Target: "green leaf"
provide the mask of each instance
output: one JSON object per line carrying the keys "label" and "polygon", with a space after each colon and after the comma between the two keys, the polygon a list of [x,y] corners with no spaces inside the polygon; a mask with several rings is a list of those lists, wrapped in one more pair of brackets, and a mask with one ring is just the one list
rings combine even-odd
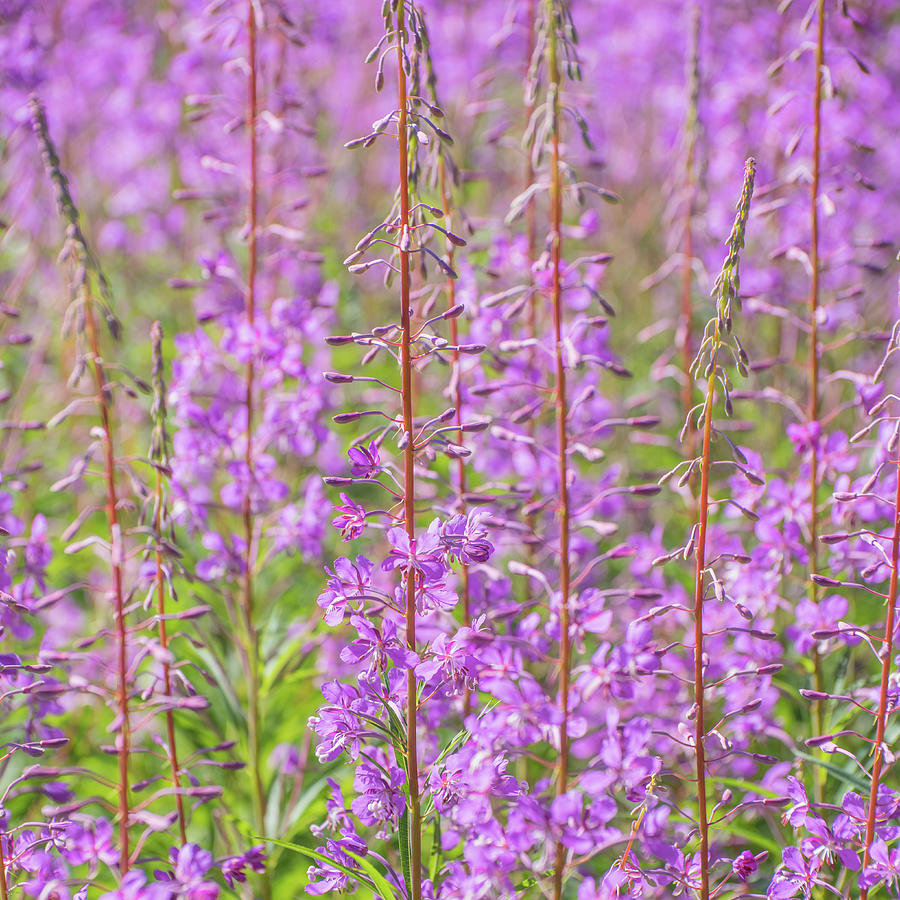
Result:
{"label": "green leaf", "polygon": [[345,848],[343,848],[346,853],[358,862],[361,867],[370,877],[376,889],[385,900],[405,900],[398,895],[393,887],[387,880],[369,860],[363,857],[358,856]]}
{"label": "green leaf", "polygon": [[355,870],[336,861],[325,854],[302,845],[263,836],[253,835],[254,840],[270,843],[276,846],[299,853],[314,861],[322,862],[346,875],[366,884],[376,897],[380,896],[385,900],[400,900],[390,885],[371,863],[344,849],[361,866],[361,870]]}
{"label": "green leaf", "polygon": [[401,863],[403,875],[408,897],[412,897],[411,886],[410,840],[409,828],[410,824],[409,819],[409,810],[405,809],[403,814],[400,818],[398,832],[399,838]]}
{"label": "green leaf", "polygon": [[440,859],[441,841],[441,836],[440,817],[436,816],[434,822],[434,831],[429,869],[430,879],[433,885],[437,884]]}
{"label": "green leaf", "polygon": [[225,701],[224,705],[233,724],[239,729],[239,733],[246,729],[246,720],[241,702],[234,691],[231,678],[226,668],[215,653],[207,647],[195,649],[196,654],[206,670],[215,676],[222,697]]}
{"label": "green leaf", "polygon": [[[397,712],[390,703],[386,701],[384,697],[378,696],[380,701],[388,716],[392,737],[392,741],[395,751],[400,756],[405,756],[406,752],[406,724],[400,717]],[[389,691],[389,686],[385,684],[385,688]]]}
{"label": "green leaf", "polygon": [[713,776],[710,780],[725,786],[739,789],[748,793],[754,793],[764,797],[775,799],[783,795],[776,792],[756,784],[739,779]]}

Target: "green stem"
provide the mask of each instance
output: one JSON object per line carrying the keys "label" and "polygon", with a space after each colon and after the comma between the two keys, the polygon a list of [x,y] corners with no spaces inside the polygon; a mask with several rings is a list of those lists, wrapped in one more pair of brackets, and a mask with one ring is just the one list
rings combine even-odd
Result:
{"label": "green stem", "polygon": [[[243,536],[245,543],[244,573],[241,600],[247,644],[248,718],[248,758],[252,787],[253,814],[257,833],[265,833],[266,799],[261,770],[259,671],[259,637],[254,618],[253,556],[254,535],[251,493],[254,469],[253,447],[255,366],[252,357],[247,364],[245,375],[245,399],[247,418],[245,458],[248,486],[242,505]],[[257,233],[258,229],[258,142],[257,138],[258,98],[257,31],[254,0],[248,0],[247,11],[249,81],[248,90],[248,127],[250,143],[249,249],[248,256],[248,284],[246,314],[249,325],[254,326],[256,314],[256,275],[258,263]],[[268,870],[261,875],[262,896],[267,900],[272,896]]]}
{"label": "green stem", "polygon": [[[163,496],[161,471],[157,467],[155,486],[155,504],[154,527],[157,546],[155,553],[155,578],[157,594],[157,606],[159,617],[158,629],[160,645],[164,653],[168,647],[168,639],[165,615],[165,587],[162,555],[159,548],[162,541],[162,518]],[[186,830],[186,819],[180,781],[180,771],[176,745],[176,739],[173,710],[168,709],[165,715],[169,750],[170,768],[173,785],[175,789],[175,802],[182,844],[187,843]],[[168,662],[163,662],[163,683],[166,696],[172,696],[171,668]]]}

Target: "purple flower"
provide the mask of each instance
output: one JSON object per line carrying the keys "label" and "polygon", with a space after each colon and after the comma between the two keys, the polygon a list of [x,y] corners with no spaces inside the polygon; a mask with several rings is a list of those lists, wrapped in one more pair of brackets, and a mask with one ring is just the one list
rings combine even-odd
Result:
{"label": "purple flower", "polygon": [[758,860],[750,850],[745,850],[732,861],[732,872],[745,882],[754,874],[758,867]]}
{"label": "purple flower", "polygon": [[277,460],[269,454],[256,454],[252,473],[244,461],[228,463],[226,470],[234,480],[224,485],[221,491],[222,502],[229,508],[237,510],[241,508],[246,497],[251,497],[251,511],[258,512],[285,499],[289,493],[288,486],[273,476],[277,469]]}
{"label": "purple flower", "polygon": [[133,869],[125,875],[120,886],[113,891],[102,894],[99,900],[170,900],[172,893],[171,888],[167,887],[162,884],[146,884],[146,877],[143,872]]}
{"label": "purple flower", "polygon": [[686,894],[699,890],[701,873],[699,852],[692,853],[683,851],[676,847],[663,842],[653,842],[651,845],[653,850],[665,863],[666,878],[673,884],[673,894],[677,896],[682,893]]}
{"label": "purple flower", "polygon": [[786,430],[787,436],[791,441],[797,453],[804,453],[808,451],[815,445],[819,444],[821,433],[821,424],[817,421],[811,421],[803,424],[789,424]]}
{"label": "purple flower", "polygon": [[37,840],[31,831],[23,831],[15,845],[15,857],[18,867],[28,876],[20,880],[21,886],[27,896],[34,897],[49,897],[58,891],[64,891],[68,873],[65,865],[58,855],[52,852],[47,834]]}
{"label": "purple flower", "polygon": [[471,687],[476,663],[464,642],[457,637],[452,638],[442,632],[433,641],[426,652],[424,661],[415,667],[416,677],[426,684],[428,694],[435,690],[442,683],[450,693],[459,693],[467,684]]}
{"label": "purple flower", "polygon": [[551,804],[551,821],[556,828],[563,844],[579,855],[590,852],[618,833],[614,830],[606,827],[616,812],[616,804],[612,798],[601,796],[586,805],[584,796],[580,791],[571,790],[554,798]]}
{"label": "purple flower", "polygon": [[400,817],[406,808],[405,800],[402,788],[406,781],[406,772],[393,766],[389,768],[389,776],[381,768],[369,763],[364,763],[357,768],[353,786],[359,794],[351,803],[351,809],[364,825],[371,826],[390,823],[396,828]]}
{"label": "purple flower", "polygon": [[349,447],[348,456],[351,462],[351,473],[354,477],[371,478],[382,471],[378,447],[375,441],[371,441],[367,447],[356,445]]}
{"label": "purple flower", "polygon": [[[886,824],[890,819],[895,818],[900,814],[900,795],[882,782],[877,789],[875,824]],[[842,809],[849,819],[861,826],[867,822],[869,804],[868,797],[863,797],[854,792],[847,792],[842,799]]]}
{"label": "purple flower", "polygon": [[767,895],[770,900],[787,900],[796,896],[799,891],[805,900],[809,900],[813,886],[818,882],[818,873],[822,865],[822,860],[816,857],[807,859],[798,848],[792,846],[784,849],[782,855],[783,861],[768,888]]}
{"label": "purple flower", "polygon": [[398,567],[405,570],[411,568],[420,573],[425,580],[436,582],[442,581],[446,574],[439,537],[434,532],[428,532],[411,542],[404,528],[393,528],[388,531],[387,536],[391,549],[389,554],[382,564],[383,571],[390,571]]}
{"label": "purple flower", "polygon": [[332,525],[341,530],[342,540],[346,542],[358,538],[362,533],[366,524],[366,512],[364,508],[355,503],[345,494],[339,494],[344,505],[334,505],[338,515],[333,518]]}
{"label": "purple flower", "polygon": [[895,885],[900,879],[900,848],[889,849],[883,838],[876,837],[869,848],[870,864],[864,870],[860,877],[859,882],[862,888],[869,889],[879,884]]}
{"label": "purple flower", "polygon": [[[307,873],[310,882],[306,889],[307,893],[314,895],[352,893],[355,882],[344,872],[325,863],[309,866]],[[349,830],[342,833],[341,839],[327,841],[325,847],[318,847],[318,852],[323,853],[344,867],[352,870],[359,869],[358,864],[350,852],[357,856],[367,855],[368,848],[358,835]]]}
{"label": "purple flower", "polygon": [[294,744],[288,743],[281,743],[275,747],[269,757],[269,764],[283,775],[290,777],[296,777],[303,771],[300,752]]}
{"label": "purple flower", "polygon": [[360,663],[371,658],[370,669],[382,670],[390,659],[398,667],[407,669],[412,668],[418,663],[418,655],[405,647],[397,637],[397,626],[392,620],[384,620],[380,629],[361,616],[355,615],[350,617],[350,621],[357,631],[359,637],[341,651],[341,659],[348,663]]}
{"label": "purple flower", "polygon": [[789,637],[793,638],[798,652],[802,654],[808,653],[816,643],[812,636],[814,631],[835,629],[847,613],[848,601],[842,595],[832,594],[824,597],[817,603],[807,598],[802,599],[796,606],[796,626],[789,626],[787,633]]}
{"label": "purple flower", "polygon": [[170,889],[178,888],[178,896],[191,900],[216,900],[219,895],[219,886],[215,883],[204,879],[213,866],[213,857],[211,853],[203,849],[196,844],[189,843],[179,848],[171,847],[169,856],[170,862],[174,867],[174,871],[165,872],[157,870],[155,874],[158,882],[167,884]]}
{"label": "purple flower", "polygon": [[317,599],[318,605],[325,611],[324,619],[327,624],[333,626],[340,624],[346,615],[346,607],[369,587],[374,564],[362,556],[358,556],[353,564],[346,556],[336,559],[332,570],[325,568],[330,577],[327,584],[327,588]]}
{"label": "purple flower", "polygon": [[225,537],[217,532],[207,532],[203,537],[202,542],[205,549],[210,550],[211,554],[197,563],[196,570],[198,577],[205,581],[214,581],[222,579],[233,579],[240,576],[245,568],[244,556],[245,552],[245,541],[240,537],[235,535],[230,538],[230,547]]}
{"label": "purple flower", "polygon": [[811,815],[806,818],[805,827],[810,835],[802,840],[800,846],[803,854],[811,858],[814,854],[831,863],[835,855],[849,869],[856,872],[860,867],[859,855],[849,846],[856,841],[856,829],[851,820],[845,815],[839,815],[835,820],[833,832],[821,818]]}
{"label": "purple flower", "polygon": [[327,782],[331,790],[326,801],[326,819],[321,825],[311,825],[310,831],[316,836],[320,838],[327,832],[340,832],[353,826],[347,812],[343,794],[338,783],[329,777]]}
{"label": "purple flower", "polygon": [[537,681],[531,676],[523,675],[514,682],[492,678],[489,689],[499,702],[486,717],[485,725],[493,725],[497,730],[497,737],[509,746],[525,746],[543,740],[560,721],[560,713],[555,704],[551,703]]}
{"label": "purple flower", "polygon": [[798,829],[804,825],[810,813],[809,800],[804,786],[793,776],[788,776],[788,797],[792,802],[783,812],[782,819],[785,824],[790,824],[793,828]]}
{"label": "purple flower", "polygon": [[309,727],[322,739],[316,750],[316,755],[320,762],[335,760],[345,749],[353,760],[358,758],[362,743],[370,733],[354,710],[360,708],[368,714],[377,713],[377,709],[361,700],[359,690],[337,682],[329,682],[323,685],[322,691],[327,704],[320,708],[318,714],[309,719]]}
{"label": "purple flower", "polygon": [[[441,581],[419,581],[416,592],[416,608],[419,615],[426,616],[435,611],[439,610],[447,612],[455,608],[459,601],[459,594]],[[404,603],[405,587],[397,589],[396,594],[398,606]]]}
{"label": "purple flower", "polygon": [[487,532],[480,526],[481,514],[457,514],[440,526],[439,541],[450,560],[458,560],[464,564],[471,565],[487,562],[494,550],[493,546],[487,539]]}
{"label": "purple flower", "polygon": [[118,862],[119,855],[112,826],[108,820],[101,818],[91,820],[87,824],[76,823],[66,831],[66,858],[73,865],[89,864],[92,875],[96,874],[99,862],[113,868]]}
{"label": "purple flower", "polygon": [[261,873],[265,871],[266,856],[262,845],[251,848],[241,855],[228,858],[222,861],[221,866],[222,875],[229,887],[234,887],[236,883],[246,883],[247,877],[244,870],[248,868],[254,872]]}

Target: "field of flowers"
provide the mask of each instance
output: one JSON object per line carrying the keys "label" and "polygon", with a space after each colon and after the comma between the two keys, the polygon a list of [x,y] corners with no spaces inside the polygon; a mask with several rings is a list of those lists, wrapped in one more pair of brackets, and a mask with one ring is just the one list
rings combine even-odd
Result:
{"label": "field of flowers", "polygon": [[900,586],[900,311],[897,304],[900,190],[900,7],[890,0],[77,0],[0,1],[0,900],[293,900],[307,895],[400,900],[900,898]]}

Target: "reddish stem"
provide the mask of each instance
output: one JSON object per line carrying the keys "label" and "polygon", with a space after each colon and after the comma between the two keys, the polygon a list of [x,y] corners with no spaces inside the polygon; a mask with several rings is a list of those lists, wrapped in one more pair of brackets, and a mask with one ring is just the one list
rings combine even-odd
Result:
{"label": "reddish stem", "polygon": [[2,842],[5,835],[4,833],[0,832],[0,900],[8,900],[9,894],[8,885],[6,875],[6,863],[3,851]]}
{"label": "reddish stem", "polygon": [[[411,548],[415,546],[415,457],[413,435],[413,373],[411,359],[410,259],[407,248],[399,251],[401,300],[401,381],[403,424],[405,436],[404,461],[404,524]],[[411,879],[411,900],[421,900],[421,815],[417,745],[417,703],[415,674],[410,668],[407,674],[407,774],[410,804],[409,833]],[[408,248],[411,234],[408,156],[408,100],[406,72],[404,66],[406,37],[404,0],[399,0],[397,11],[398,133],[398,145],[400,192],[400,246]],[[415,570],[410,566],[406,573],[406,645],[413,652],[416,648]]]}
{"label": "reddish stem", "polygon": [[705,747],[705,707],[703,654],[704,638],[703,626],[704,574],[706,566],[706,541],[709,506],[709,481],[711,461],[711,448],[712,414],[718,350],[717,344],[711,356],[706,400],[703,411],[703,440],[701,458],[701,479],[699,503],[699,521],[696,556],[694,603],[694,690],[696,712],[695,729],[696,776],[698,794],[698,807],[700,842],[700,865],[701,885],[700,900],[709,900],[709,821],[707,803]]}
{"label": "reddish stem", "polygon": [[[555,98],[552,113],[552,147],[550,200],[551,208],[551,250],[552,284],[551,290],[555,351],[557,457],[559,486],[560,568],[560,613],[559,698],[561,718],[557,788],[557,796],[568,790],[569,748],[569,726],[570,637],[569,608],[571,579],[569,553],[570,531],[570,514],[568,481],[567,386],[562,335],[562,284],[561,269],[562,247],[562,197],[559,131],[560,121],[558,96],[560,79],[557,56],[557,35],[553,0],[547,0],[548,28],[548,79]],[[554,872],[554,899],[562,898],[566,851],[562,842],[557,842]]]}
{"label": "reddish stem", "polygon": [[[898,592],[898,567],[900,567],[900,447],[896,447],[898,454],[897,469],[897,479],[894,510],[894,524],[892,542],[891,570],[884,638],[881,650],[882,666],[879,700],[870,793],[864,851],[863,872],[868,865],[870,860],[870,848],[875,835],[876,806],[877,796],[884,760],[884,742],[888,711],[888,696],[894,640],[896,612]],[[866,900],[868,890],[862,889],[860,895],[861,900]]]}
{"label": "reddish stem", "polygon": [[125,621],[122,563],[124,554],[121,529],[118,519],[118,501],[115,477],[115,459],[111,421],[109,411],[109,392],[100,351],[91,298],[87,296],[84,304],[85,328],[91,354],[91,366],[94,378],[96,395],[100,410],[105,456],[104,474],[106,486],[106,515],[110,534],[115,624],[117,640],[117,695],[120,723],[119,738],[117,742],[118,769],[120,869],[123,875],[129,870],[129,774],[130,732],[127,673],[127,631]]}
{"label": "reddish stem", "polygon": [[647,806],[643,805],[635,821],[632,823],[628,842],[618,867],[620,870],[624,871],[636,838],[646,814]]}

